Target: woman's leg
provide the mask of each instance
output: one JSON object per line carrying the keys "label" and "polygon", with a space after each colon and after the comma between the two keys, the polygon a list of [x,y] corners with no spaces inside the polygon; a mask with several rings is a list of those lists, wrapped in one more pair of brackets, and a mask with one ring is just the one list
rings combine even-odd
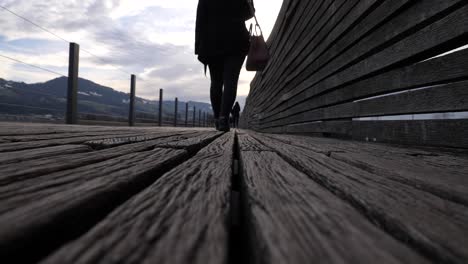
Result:
{"label": "woman's leg", "polygon": [[220,113],[220,117],[229,117],[229,113],[230,113],[236,98],[239,75],[244,61],[246,56],[244,55],[236,55],[234,56],[229,56],[224,59],[224,70],[223,74],[224,86],[224,90],[222,96],[222,101]]}
{"label": "woman's leg", "polygon": [[218,60],[214,61],[208,65],[210,73],[211,84],[210,91],[210,96],[214,117],[216,119],[218,119],[220,115],[222,100],[223,86],[223,82],[224,62],[222,58]]}

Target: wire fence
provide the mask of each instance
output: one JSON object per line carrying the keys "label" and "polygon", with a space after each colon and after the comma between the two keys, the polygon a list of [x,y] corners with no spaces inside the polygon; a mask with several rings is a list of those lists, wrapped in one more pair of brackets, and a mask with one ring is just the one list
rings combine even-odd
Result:
{"label": "wire fence", "polygon": [[[105,90],[102,86],[83,79],[78,79],[78,74],[74,75],[73,70],[85,75],[89,72],[90,80],[98,78],[102,81],[102,77],[97,77],[96,69],[89,66],[78,66],[79,56],[73,57],[72,52],[72,46],[88,55],[80,59],[94,58],[93,62],[100,61],[102,68],[110,66],[112,71],[118,72],[126,77],[114,77],[109,81],[115,83],[117,79],[124,80],[131,76],[139,82],[145,82],[144,78],[135,75],[125,69],[116,66],[89,49],[80,47],[71,41],[8,7],[0,5],[0,9],[32,26],[41,32],[70,45],[70,56],[68,60],[68,75],[59,72],[66,69],[58,70],[42,61],[38,63],[29,57],[19,58],[15,52],[5,52],[6,50],[0,48],[0,59],[8,61],[16,68],[18,64],[56,77],[41,84],[28,84],[0,79],[0,120],[17,121],[29,121],[80,123],[99,122],[103,124],[131,125],[178,126],[212,126],[213,118],[209,110],[200,111],[195,109],[195,105],[180,103],[175,103],[172,110],[166,104],[170,105],[174,102],[162,100],[162,89],[160,95],[159,102],[135,97],[135,90],[128,87],[128,92],[119,93],[116,91],[117,98],[110,99],[111,94],[104,94]],[[75,120],[70,122],[70,113],[75,116]],[[133,46],[138,47],[142,44],[134,41]],[[119,87],[118,91],[125,91],[125,87]],[[151,103],[142,104],[141,100]],[[75,70],[73,64],[77,65]]]}

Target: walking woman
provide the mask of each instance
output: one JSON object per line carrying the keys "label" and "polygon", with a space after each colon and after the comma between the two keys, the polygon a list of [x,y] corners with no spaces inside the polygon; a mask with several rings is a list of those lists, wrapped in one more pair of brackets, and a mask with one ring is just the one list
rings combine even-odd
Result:
{"label": "walking woman", "polygon": [[244,61],[249,49],[249,33],[245,25],[245,21],[253,17],[253,5],[252,0],[199,0],[197,12],[195,46],[195,52],[198,56],[199,61],[205,65],[205,73],[207,66],[209,69],[211,82],[210,93],[210,97],[215,119],[216,129],[223,131],[229,131],[229,116],[234,102],[236,98],[239,75]]}
{"label": "walking woman", "polygon": [[238,102],[235,102],[234,106],[231,111],[233,122],[233,127],[238,128],[239,128],[238,123],[239,123],[240,109],[241,111],[240,106]]}

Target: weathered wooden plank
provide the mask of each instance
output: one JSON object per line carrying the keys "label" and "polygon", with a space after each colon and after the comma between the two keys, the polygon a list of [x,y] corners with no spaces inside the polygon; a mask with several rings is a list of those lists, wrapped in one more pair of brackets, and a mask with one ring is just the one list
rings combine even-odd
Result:
{"label": "weathered wooden plank", "polygon": [[[296,1],[296,4],[292,7],[294,7],[294,15],[289,16],[286,25],[286,30],[283,31],[280,37],[275,44],[275,48],[269,52],[274,52],[274,50],[285,50],[285,46],[288,45],[288,40],[292,38],[297,39],[297,34],[301,33],[305,30],[305,26],[315,24],[318,19],[317,12],[324,12],[327,8],[333,2],[330,0],[322,0],[318,1]],[[278,56],[270,58],[269,64],[275,64],[280,58]],[[266,68],[266,71],[274,71],[275,69]],[[304,17],[306,19],[300,19]]]}
{"label": "weathered wooden plank", "polygon": [[354,166],[372,173],[378,174],[392,180],[406,184],[418,189],[429,192],[442,198],[468,206],[468,165],[468,155],[458,155],[452,152],[444,153],[437,149],[423,149],[396,147],[384,144],[380,144],[340,140],[325,138],[319,138],[285,135],[264,135],[298,147],[305,148],[315,152],[324,154],[332,158],[346,162]]}
{"label": "weathered wooden plank", "polygon": [[[0,256],[4,259],[13,259],[18,262],[34,261],[46,255],[52,250],[63,242],[84,232],[117,206],[153,182],[165,171],[183,161],[188,155],[185,150],[163,149],[157,148],[148,151],[130,154],[120,159],[114,159],[110,165],[108,161],[98,170],[88,170],[85,175],[81,168],[60,172],[63,177],[57,177],[55,185],[50,182],[45,182],[43,191],[47,194],[43,198],[44,193],[36,189],[39,195],[32,201],[5,213],[0,216]],[[2,203],[9,204],[8,200],[2,199]],[[28,188],[37,188],[32,185]],[[26,191],[25,195],[31,195],[35,193],[28,194]],[[25,250],[29,254],[24,254]]]}
{"label": "weathered wooden plank", "polygon": [[[86,131],[82,132],[80,131],[49,134],[32,135],[14,136],[5,136],[1,138],[8,140],[12,142],[19,142],[36,141],[43,140],[62,139],[78,137],[83,137],[100,136],[104,135],[105,136],[110,134],[113,135],[120,133],[124,134],[129,133],[129,130],[114,130],[110,131],[92,131],[90,132]],[[150,132],[139,132],[145,134]],[[162,132],[155,132],[158,133],[164,133]],[[137,132],[136,130],[132,132]]]}
{"label": "weathered wooden plank", "polygon": [[121,206],[107,217],[100,223],[80,238],[66,245],[43,261],[43,263],[89,263],[98,261],[103,263],[112,262],[117,259],[121,262],[128,263],[149,263],[153,262],[164,263],[224,263],[227,259],[228,240],[227,223],[229,222],[230,200],[231,172],[234,138],[234,133],[230,132],[219,138],[198,153],[192,158],[164,175],[151,186]]}
{"label": "weathered wooden plank", "polygon": [[[156,147],[160,145],[164,147],[168,142],[175,141],[182,139],[185,140],[187,136],[174,136],[172,137],[165,137],[137,143],[119,146],[114,148],[101,150],[90,153],[80,153],[32,160],[16,163],[13,165],[0,165],[0,185],[7,185],[17,181],[22,181],[25,179],[39,177],[54,172],[78,167],[119,157],[128,154],[147,150]],[[200,140],[195,139],[191,142],[197,146],[207,144],[219,135],[217,134],[211,134],[211,136],[202,135]],[[186,147],[190,146],[188,143]]]}
{"label": "weathered wooden plank", "polygon": [[55,124],[31,123],[9,122],[0,122],[0,136],[7,136],[30,135],[52,134],[61,133],[84,132],[91,132],[119,130],[126,129],[134,131],[139,130],[141,128],[136,129],[124,128],[120,127],[92,126],[67,125]]}
{"label": "weathered wooden plank", "polygon": [[468,123],[466,119],[442,119],[438,120],[391,120],[369,121],[330,121],[322,122],[300,123],[291,125],[266,128],[261,128],[261,132],[276,133],[309,134],[319,133],[345,138],[350,138],[361,141],[372,141],[386,143],[394,143],[406,145],[422,145],[443,147],[468,148],[468,143],[465,133],[468,128]]}
{"label": "weathered wooden plank", "polygon": [[302,103],[295,105],[291,105],[288,109],[277,114],[269,114],[262,118],[262,122],[267,122],[283,118],[306,111],[329,105],[334,105],[343,102],[347,102],[387,93],[396,92],[407,89],[447,83],[468,78],[468,50],[463,50],[441,57],[390,71],[358,82],[312,98]]}
{"label": "weathered wooden plank", "polygon": [[[352,133],[352,121],[327,121],[325,122],[317,122],[305,123],[289,125],[283,128],[280,133],[308,134],[318,133],[338,136],[347,137],[351,137]],[[272,130],[266,129],[264,131],[270,131]]]}
{"label": "weathered wooden plank", "polygon": [[359,121],[353,122],[352,137],[357,140],[370,140],[380,142],[390,142],[402,144],[423,145],[462,148],[468,148],[468,139],[465,134],[468,128],[468,119],[452,119],[450,120],[410,120],[388,121]]}
{"label": "weathered wooden plank", "polygon": [[[291,0],[287,0],[283,2],[283,7],[284,13],[280,13],[278,17],[282,17],[285,19],[280,21],[278,20],[281,24],[280,24],[278,29],[279,33],[274,35],[272,35],[276,37],[276,41],[273,41],[269,43],[269,51],[274,54],[278,47],[281,40],[284,36],[284,32],[286,32],[290,26],[290,21],[292,17],[291,15],[297,12],[297,6],[303,1]],[[269,70],[267,64],[267,68],[265,70]]]}
{"label": "weathered wooden plank", "polygon": [[245,131],[239,131],[238,133],[237,131],[238,147],[239,151],[255,151],[259,152],[264,151],[272,151],[271,148],[265,146],[265,145],[261,144],[255,139],[251,136]]}
{"label": "weathered wooden plank", "polygon": [[[291,48],[291,39],[295,39],[298,43],[305,39],[298,36],[303,36],[311,31],[316,34],[317,32],[325,22],[326,18],[332,17],[333,12],[341,5],[343,1],[321,0],[323,1],[301,1],[293,15],[290,16],[289,26],[287,31],[282,32],[281,40],[278,45],[278,50],[282,52],[271,57],[269,64],[273,65],[277,65],[279,61],[284,61],[284,55],[288,54],[288,53]],[[272,67],[267,69],[269,73],[265,75],[263,82],[269,82],[275,75],[279,67]]]}
{"label": "weathered wooden plank", "polygon": [[425,263],[426,261],[403,244],[398,242],[380,230],[369,222],[353,208],[294,168],[283,160],[276,154],[271,152],[241,151],[245,193],[248,213],[249,235],[252,242],[254,258],[259,263],[306,263],[313,259],[318,259],[324,263],[372,263],[376,262],[393,263]]}
{"label": "weathered wooden plank", "polygon": [[[377,116],[395,114],[409,114],[447,112],[451,112],[464,111],[468,110],[468,81],[454,83],[443,85],[438,85],[434,87],[409,91],[398,94],[361,101],[353,103],[353,117]],[[349,117],[341,114],[339,115],[333,115],[334,118]]]}
{"label": "weathered wooden plank", "polygon": [[[443,18],[433,23],[387,48],[380,52],[373,55],[341,72],[335,74],[318,87],[312,89],[308,89],[308,95],[315,95],[323,92],[331,88],[356,79],[370,73],[378,71],[412,57],[417,62],[437,54],[445,49],[450,49],[450,41],[454,41],[461,36],[467,33],[468,29],[468,20],[465,15],[468,11],[468,6],[464,6]],[[334,72],[325,72],[330,69],[323,68],[323,73],[328,75]],[[425,7],[431,10],[436,10],[432,4]],[[423,16],[428,15],[418,11],[415,15]],[[308,86],[312,82],[306,81],[303,85]],[[426,53],[426,57],[417,57]],[[352,48],[349,52],[355,52]],[[426,0],[422,3],[428,4]],[[448,4],[448,1],[443,2]]]}
{"label": "weathered wooden plank", "polygon": [[[280,53],[273,55],[274,61],[269,62],[276,65],[271,72],[267,72],[266,75],[258,89],[263,90],[275,89],[279,85],[284,85],[285,78],[281,77],[289,75],[292,71],[298,67],[299,63],[309,56],[309,54],[319,55],[315,50],[321,46],[328,45],[330,48],[330,42],[326,42],[326,37],[330,39],[330,35],[337,36],[332,34],[338,29],[352,25],[356,20],[359,21],[360,16],[359,12],[363,12],[372,6],[375,1],[369,1],[335,1],[328,6],[327,13],[316,15],[316,20],[309,23],[309,27],[299,35],[294,35],[289,38],[287,47],[283,48]],[[263,97],[258,103],[265,102]],[[299,18],[299,13],[294,16]],[[356,11],[349,14],[351,10]],[[306,20],[303,15],[302,19]],[[297,32],[300,30],[293,29]],[[344,18],[348,19],[343,21]]]}
{"label": "weathered wooden plank", "polygon": [[468,82],[460,82],[434,86],[429,88],[417,89],[382,97],[366,99],[366,100],[341,104],[324,108],[315,109],[291,116],[285,119],[269,122],[261,127],[286,125],[292,123],[300,123],[327,120],[350,118],[380,116],[392,115],[415,114],[431,113],[450,112],[464,111],[468,110]]}
{"label": "weathered wooden plank", "polygon": [[[467,4],[459,1],[448,1],[433,3],[429,1],[422,1],[414,4],[408,11],[402,12],[393,20],[363,40],[359,44],[348,50],[335,61],[324,67],[320,66],[319,71],[307,77],[305,81],[292,85],[293,89],[283,96],[281,100],[287,100],[294,105],[311,97],[370,74],[403,62],[410,64],[410,58],[417,62],[423,59],[423,55],[427,58],[436,53],[450,48],[450,42],[456,42],[459,37],[466,33],[465,15],[467,7],[464,6],[435,22],[430,18],[457,5]],[[278,103],[270,103],[268,109],[278,111],[284,110],[284,105],[279,106]],[[376,43],[384,44],[387,40],[388,44],[384,45],[382,50],[370,49]],[[423,28],[419,28],[422,21],[434,22]],[[306,91],[306,97],[298,96],[302,91]],[[413,33],[412,27],[420,29]],[[303,74],[311,68],[307,67]]]}
{"label": "weathered wooden plank", "polygon": [[[358,41],[367,35],[382,21],[384,21],[393,16],[404,6],[410,1],[406,0],[398,0],[394,1],[385,1],[368,15],[364,12],[364,17],[361,21],[358,16],[350,18],[360,22],[356,25],[351,24],[353,27],[349,30],[346,33],[341,39],[333,44],[333,48],[329,46],[323,47],[315,52],[309,49],[304,52],[304,60],[302,65],[307,65],[305,69],[302,71],[299,66],[292,68],[297,70],[293,72],[289,72],[289,77],[287,82],[284,78],[281,83],[284,87],[285,84],[290,82],[294,79],[298,78],[300,73],[309,69],[312,73],[317,69],[312,63],[316,62],[319,57],[322,61],[322,64],[328,62],[337,57]],[[276,87],[274,92],[269,91],[276,97],[278,92],[285,89],[275,85],[280,84],[280,83],[271,83],[272,87]],[[256,101],[259,105],[265,98],[258,98],[259,102]],[[286,72],[283,76],[288,76]],[[353,23],[356,21],[347,21]],[[296,76],[293,79],[292,76]]]}
{"label": "weathered wooden plank", "polygon": [[187,131],[178,131],[164,132],[163,131],[156,133],[149,133],[137,136],[126,137],[110,138],[105,139],[88,141],[83,143],[97,150],[102,149],[108,148],[145,141],[161,138],[173,136],[181,136],[177,139],[184,139],[184,135],[186,135],[185,138],[193,137],[199,135],[201,135],[205,132]]}
{"label": "weathered wooden plank", "polygon": [[398,182],[390,180],[383,176],[366,171],[330,157],[324,154],[285,144],[257,135],[253,135],[256,139],[276,151],[278,155],[314,180],[357,208],[371,220],[395,237],[410,244],[414,248],[438,262],[457,263],[465,263],[468,259],[468,250],[465,246],[468,242],[468,211],[465,206],[450,202],[428,193]]}
{"label": "weathered wooden plank", "polygon": [[41,148],[55,146],[69,144],[81,144],[91,140],[97,140],[110,138],[127,137],[138,136],[143,134],[141,133],[128,132],[126,133],[116,133],[118,134],[109,133],[99,136],[91,136],[66,138],[58,139],[44,140],[28,142],[16,142],[1,144],[0,147],[0,152],[7,152],[23,150],[30,149]]}
{"label": "weathered wooden plank", "polygon": [[0,153],[0,165],[10,164],[10,167],[12,163],[22,162],[24,161],[31,160],[62,155],[73,154],[77,153],[88,152],[92,150],[90,147],[81,145],[63,145],[59,146],[49,147],[30,150],[25,150],[21,151],[9,152]]}
{"label": "weathered wooden plank", "polygon": [[[174,137],[158,141],[147,142],[147,144],[136,144],[130,145],[127,149],[123,148],[116,148],[115,152],[119,155],[102,161],[95,159],[93,163],[83,163],[82,166],[70,165],[64,169],[44,175],[41,177],[32,177],[0,186],[0,214],[13,209],[18,208],[38,199],[42,199],[52,194],[58,193],[72,187],[64,187],[69,185],[74,186],[78,182],[80,183],[92,180],[103,172],[109,173],[118,169],[121,164],[123,164],[121,169],[125,169],[128,164],[135,160],[135,157],[140,157],[139,152],[145,151],[155,148],[161,148],[160,145],[167,149],[166,142],[171,141],[178,140],[178,137]],[[206,135],[199,137],[195,137],[193,141],[185,144],[187,153],[198,151],[219,135]],[[180,139],[184,140],[184,136]],[[73,170],[67,169],[71,167]],[[126,152],[121,150],[128,150]]]}
{"label": "weathered wooden plank", "polygon": [[212,131],[214,132],[204,132],[197,136],[193,137],[187,137],[187,138],[160,144],[157,146],[160,147],[174,148],[190,150],[196,149],[200,149],[201,146],[206,145],[206,140],[210,140],[223,134],[222,132]]}

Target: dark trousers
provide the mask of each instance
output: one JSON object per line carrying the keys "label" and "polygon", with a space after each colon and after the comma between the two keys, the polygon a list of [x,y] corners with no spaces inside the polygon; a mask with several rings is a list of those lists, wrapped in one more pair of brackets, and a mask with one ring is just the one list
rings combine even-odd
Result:
{"label": "dark trousers", "polygon": [[233,55],[226,57],[221,57],[217,59],[213,59],[208,65],[210,71],[211,83],[210,94],[211,102],[215,118],[224,117],[229,117],[231,110],[236,98],[239,75],[246,56],[244,55]]}
{"label": "dark trousers", "polygon": [[233,115],[233,126],[234,128],[238,128],[239,119],[239,115]]}

